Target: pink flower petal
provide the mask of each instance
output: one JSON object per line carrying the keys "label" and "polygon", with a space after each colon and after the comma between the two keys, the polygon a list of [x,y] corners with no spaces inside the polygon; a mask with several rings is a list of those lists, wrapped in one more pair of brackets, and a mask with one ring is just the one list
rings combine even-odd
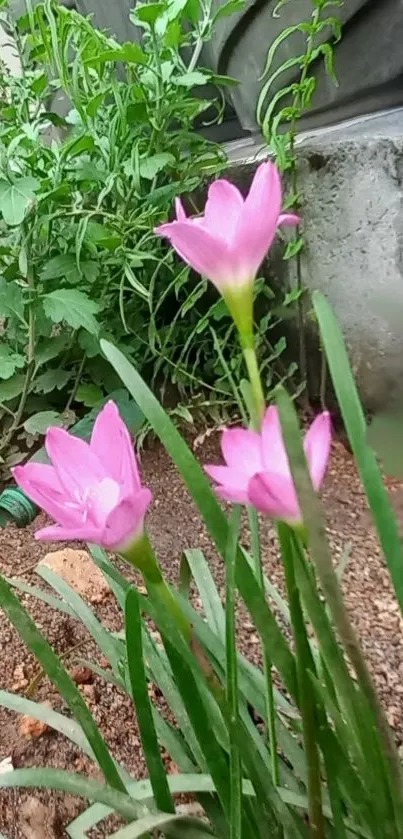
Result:
{"label": "pink flower petal", "polygon": [[225,243],[208,232],[200,226],[190,221],[185,222],[174,222],[162,225],[155,230],[157,235],[165,236],[170,240],[171,244],[182,258],[186,262],[201,275],[210,279],[220,290],[231,282],[234,266],[229,257]]}
{"label": "pink flower petal", "polygon": [[244,208],[244,200],[239,190],[231,183],[224,179],[218,179],[210,187],[208,193],[208,199],[205,206],[204,221],[204,228],[218,238],[229,244],[234,238],[236,232],[237,226]]}
{"label": "pink flower petal", "polygon": [[143,528],[144,517],[152,500],[152,495],[149,489],[143,489],[130,499],[124,499],[108,514],[102,534],[102,540],[101,544],[108,549],[119,551],[123,550],[142,532]]}
{"label": "pink flower petal", "polygon": [[55,469],[50,465],[35,463],[29,463],[24,466],[17,466],[11,471],[16,482],[31,500],[35,503],[51,517],[64,526],[74,526],[82,523],[82,517],[79,509],[69,506],[71,499],[66,493],[59,480]]}
{"label": "pink flower petal", "polygon": [[275,406],[270,406],[266,411],[264,417],[261,436],[262,442],[262,460],[266,469],[286,476],[290,475],[288,460],[286,451],[283,440],[281,426],[278,411]]}
{"label": "pink flower petal", "polygon": [[241,471],[228,467],[224,466],[206,465],[203,469],[209,477],[218,484],[217,493],[222,497],[235,503],[247,503],[247,489],[249,477]]}
{"label": "pink flower petal", "polygon": [[74,499],[77,493],[85,493],[89,486],[100,481],[108,475],[101,462],[90,448],[89,444],[60,428],[51,427],[46,434],[45,446],[60,481],[67,493]]}
{"label": "pink flower petal", "polygon": [[95,544],[100,544],[98,540],[99,534],[99,529],[88,525],[83,525],[75,527],[67,527],[56,525],[52,525],[38,530],[34,535],[36,540],[43,541],[76,541],[89,542]]}
{"label": "pink flower petal", "polygon": [[318,415],[311,425],[304,439],[304,449],[310,472],[313,486],[316,491],[320,488],[325,474],[330,452],[331,440],[331,425],[330,414],[325,411]]}
{"label": "pink flower petal", "polygon": [[105,478],[89,490],[88,497],[86,501],[86,509],[89,515],[89,521],[101,529],[105,526],[105,522],[110,514],[118,505],[121,497],[119,483],[112,478]]}
{"label": "pink flower petal", "polygon": [[276,168],[270,161],[260,165],[256,172],[250,189],[244,205],[244,209],[237,228],[234,241],[234,251],[240,267],[240,274],[247,270],[250,277],[255,276],[273,241],[276,234],[281,207],[282,195],[280,177]]}
{"label": "pink flower petal", "polygon": [[122,496],[136,491],[141,485],[134,449],[127,427],[121,418],[117,407],[113,401],[109,401],[100,412],[97,417],[92,431],[90,447],[92,451],[105,468],[105,473],[120,484]]}
{"label": "pink flower petal", "polygon": [[290,213],[283,213],[279,215],[278,222],[278,226],[296,226],[301,223],[301,219],[298,215]]}
{"label": "pink flower petal", "polygon": [[228,466],[233,467],[239,471],[250,477],[263,468],[262,464],[260,435],[256,432],[240,428],[234,429],[224,429],[221,439],[221,447],[224,458]]}
{"label": "pink flower petal", "polygon": [[256,509],[274,519],[279,520],[284,520],[290,523],[296,523],[300,521],[301,517],[297,497],[294,486],[291,479],[279,474],[273,473],[267,471],[255,475],[248,484],[248,497],[249,501]]}

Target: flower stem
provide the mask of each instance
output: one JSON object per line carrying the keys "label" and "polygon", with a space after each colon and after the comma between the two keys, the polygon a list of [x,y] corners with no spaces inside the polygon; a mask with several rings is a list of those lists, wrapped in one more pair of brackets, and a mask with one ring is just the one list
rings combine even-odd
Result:
{"label": "flower stem", "polygon": [[170,614],[179,630],[189,644],[192,636],[191,624],[178,603],[173,592],[163,576],[152,546],[146,533],[144,531],[140,537],[131,544],[129,548],[121,552],[122,557],[142,573],[147,590],[151,598],[156,599]]}
{"label": "flower stem", "polygon": [[[274,697],[272,673],[272,663],[265,649],[263,649],[263,663],[265,686],[266,730],[271,759],[271,769],[273,782],[277,787],[279,784],[279,772],[277,748],[276,725],[276,714],[274,701]],[[264,576],[260,546],[260,538],[258,517],[256,509],[249,506],[248,513],[252,544],[252,555],[254,562],[255,573],[260,585],[263,595],[264,593]]]}
{"label": "flower stem", "polygon": [[312,659],[298,590],[295,577],[294,564],[294,557],[293,534],[288,525],[279,521],[278,532],[285,572],[286,583],[296,654],[297,680],[299,706],[302,720],[304,747],[307,762],[308,776],[308,803],[310,828],[312,839],[325,839],[325,827],[322,806],[322,795],[319,753],[316,740],[316,729],[315,706],[310,677],[309,673],[312,668]]}
{"label": "flower stem", "polygon": [[265,407],[265,402],[261,380],[253,339],[253,337],[251,342],[242,342],[243,353],[251,388],[253,404],[251,408],[253,411],[251,418],[251,423],[255,430],[259,430],[263,419]]}

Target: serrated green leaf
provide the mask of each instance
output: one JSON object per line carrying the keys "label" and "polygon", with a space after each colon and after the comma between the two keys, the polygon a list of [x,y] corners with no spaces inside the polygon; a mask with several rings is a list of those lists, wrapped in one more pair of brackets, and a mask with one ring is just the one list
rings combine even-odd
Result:
{"label": "serrated green leaf", "polygon": [[85,331],[81,330],[78,337],[78,342],[81,348],[85,351],[87,358],[92,359],[101,353],[99,341],[96,337]]}
{"label": "serrated green leaf", "polygon": [[104,395],[101,389],[97,385],[89,383],[84,383],[78,386],[75,396],[75,400],[83,403],[87,407],[93,408],[102,400]]}
{"label": "serrated green leaf", "polygon": [[46,262],[44,267],[41,272],[40,277],[43,282],[50,280],[64,277],[78,280],[79,276],[77,267],[76,256],[75,254],[66,253],[55,256]]}
{"label": "serrated green leaf", "polygon": [[35,360],[37,365],[42,365],[55,358],[69,346],[71,339],[69,334],[61,334],[51,338],[40,341],[37,346],[35,352]]}
{"label": "serrated green leaf", "polygon": [[93,315],[98,312],[98,304],[94,301],[90,300],[86,294],[76,289],[58,289],[43,296],[43,305],[46,316],[50,318],[54,323],[60,323],[64,321],[70,325],[73,329],[83,328],[93,335],[97,334],[99,330],[99,326]]}
{"label": "serrated green leaf", "polygon": [[204,85],[208,83],[211,77],[211,73],[204,73],[200,71],[196,70],[191,72],[186,73],[181,76],[177,76],[172,79],[174,85],[181,86],[188,88],[191,88]]}
{"label": "serrated green leaf", "polygon": [[0,317],[5,317],[7,318],[13,315],[17,316],[18,319],[22,319],[24,314],[24,303],[23,294],[20,286],[14,281],[7,282],[4,277],[0,277]]}
{"label": "serrated green leaf", "polygon": [[50,426],[63,426],[63,420],[61,416],[58,412],[49,410],[37,413],[27,419],[24,424],[24,429],[31,434],[45,434]]}
{"label": "serrated green leaf", "polygon": [[137,21],[151,25],[154,25],[159,17],[166,9],[166,4],[158,2],[150,2],[146,3],[142,3],[137,5],[134,13],[134,17]]}
{"label": "serrated green leaf", "polygon": [[47,394],[55,390],[62,390],[65,386],[71,377],[71,371],[62,370],[58,368],[50,369],[38,376],[35,381],[33,387],[33,392]]}
{"label": "serrated green leaf", "polygon": [[7,344],[0,345],[0,379],[6,380],[11,378],[17,369],[23,368],[25,364],[25,357],[18,353],[13,352]]}
{"label": "serrated green leaf", "polygon": [[140,161],[140,176],[148,180],[152,180],[157,174],[168,166],[172,166],[175,162],[175,158],[172,154],[163,152],[164,153],[157,154]]}
{"label": "serrated green leaf", "polygon": [[0,179],[0,210],[6,223],[11,226],[15,226],[21,224],[31,204],[40,185],[38,180],[32,177],[25,177],[16,180],[12,183],[4,179]]}
{"label": "serrated green leaf", "polygon": [[15,398],[21,394],[23,390],[25,381],[25,376],[22,374],[16,373],[9,379],[0,383],[0,404],[11,400]]}

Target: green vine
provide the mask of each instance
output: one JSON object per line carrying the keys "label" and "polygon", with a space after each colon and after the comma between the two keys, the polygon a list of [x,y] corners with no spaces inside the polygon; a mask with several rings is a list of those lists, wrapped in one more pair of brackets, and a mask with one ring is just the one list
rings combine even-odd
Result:
{"label": "green vine", "polygon": [[[342,21],[335,15],[328,15],[329,7],[342,7],[345,0],[311,0],[311,13],[308,19],[284,29],[270,46],[261,80],[264,81],[257,103],[257,119],[267,144],[275,156],[280,171],[289,173],[291,193],[287,205],[298,211],[302,202],[299,190],[295,143],[301,118],[312,106],[317,81],[310,71],[313,65],[322,57],[326,71],[334,84],[338,84],[334,66],[334,48],[342,36]],[[298,225],[285,251],[285,259],[296,258],[296,300],[298,309],[299,359],[301,378],[307,382],[307,354],[306,350],[304,288],[302,266],[302,255],[304,240]],[[302,34],[305,40],[305,51],[289,58],[273,71],[273,63],[280,45],[297,33]],[[280,76],[294,68],[299,68],[299,80],[278,90],[272,97],[273,85]],[[322,353],[321,390],[321,402],[325,402],[326,380],[325,357]],[[278,16],[282,8],[293,0],[279,0],[273,12],[273,16]]]}

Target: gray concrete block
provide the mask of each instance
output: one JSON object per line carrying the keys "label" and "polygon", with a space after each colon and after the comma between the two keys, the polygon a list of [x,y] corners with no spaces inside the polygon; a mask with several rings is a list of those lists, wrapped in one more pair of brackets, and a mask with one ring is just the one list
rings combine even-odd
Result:
{"label": "gray concrete block", "polygon": [[[365,406],[373,410],[393,398],[403,397],[403,109],[354,121],[340,126],[300,137],[298,144],[299,185],[302,196],[301,212],[306,246],[302,260],[305,285],[312,291],[318,288],[325,293],[332,305],[342,327]],[[249,179],[263,151],[255,145],[241,151],[241,143],[229,150],[238,183]],[[292,259],[282,281],[295,284],[295,264]]]}

